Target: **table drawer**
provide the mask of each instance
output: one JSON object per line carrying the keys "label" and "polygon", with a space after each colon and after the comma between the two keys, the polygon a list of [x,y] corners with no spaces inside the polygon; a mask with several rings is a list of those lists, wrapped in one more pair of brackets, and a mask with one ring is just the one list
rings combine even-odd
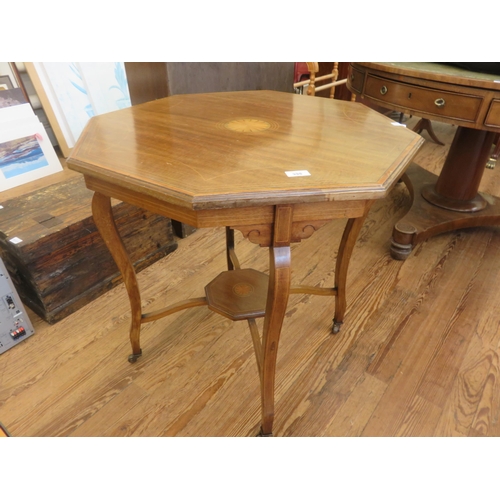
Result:
{"label": "table drawer", "polygon": [[491,104],[487,115],[485,121],[485,125],[491,127],[500,128],[500,99],[494,99]]}
{"label": "table drawer", "polygon": [[365,95],[371,98],[376,99],[389,105],[399,106],[409,110],[413,110],[418,116],[418,112],[470,122],[476,121],[483,98],[453,92],[431,89],[414,85],[409,85],[369,75],[365,87]]}
{"label": "table drawer", "polygon": [[360,93],[362,92],[364,79],[364,73],[350,66],[349,69],[349,75],[348,77],[350,86],[355,92]]}

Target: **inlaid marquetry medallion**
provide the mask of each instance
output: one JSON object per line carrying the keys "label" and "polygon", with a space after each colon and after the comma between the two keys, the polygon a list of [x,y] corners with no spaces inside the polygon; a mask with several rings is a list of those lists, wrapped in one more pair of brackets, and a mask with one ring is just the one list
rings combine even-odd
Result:
{"label": "inlaid marquetry medallion", "polygon": [[244,133],[254,133],[263,132],[269,130],[275,130],[280,127],[276,122],[269,120],[263,120],[258,118],[245,117],[241,118],[235,119],[228,121],[222,122],[218,124],[218,128],[224,128],[235,132]]}
{"label": "inlaid marquetry medallion", "polygon": [[248,296],[254,292],[254,287],[249,283],[244,282],[240,282],[240,283],[235,284],[232,289],[234,294],[238,296],[243,297]]}

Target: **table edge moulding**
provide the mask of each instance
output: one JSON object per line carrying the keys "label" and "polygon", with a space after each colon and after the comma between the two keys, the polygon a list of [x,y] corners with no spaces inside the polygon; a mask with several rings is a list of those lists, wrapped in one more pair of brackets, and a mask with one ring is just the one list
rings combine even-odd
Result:
{"label": "table edge moulding", "polygon": [[[88,188],[94,192],[92,207],[95,222],[123,276],[131,307],[130,341],[133,350],[128,360],[135,363],[141,355],[140,332],[142,324],[191,307],[206,306],[232,320],[248,322],[260,377],[262,414],[260,436],[272,435],[276,362],[280,335],[289,295],[297,293],[335,296],[335,309],[332,332],[339,332],[346,310],[346,286],[348,266],[359,232],[374,201],[384,196],[403,173],[424,140],[412,131],[392,126],[391,120],[358,103],[328,100],[272,91],[245,91],[169,97],[91,119],[73,151],[67,166],[82,173]],[[226,269],[205,286],[205,296],[182,301],[156,311],[143,312],[137,277],[115,225],[111,208],[111,198],[116,198],[197,227],[226,227]],[[311,236],[331,219],[347,219],[336,262],[334,287],[291,285],[291,245]],[[242,268],[235,251],[235,229],[255,244],[269,249],[269,274]],[[247,130],[243,133],[219,126],[226,120],[243,120],[246,115],[257,121],[258,128],[263,129],[266,122],[274,125],[263,130]],[[292,182],[283,170],[301,164],[308,175]],[[347,137],[355,145],[359,139],[372,147],[364,156],[345,143]],[[324,120],[319,126],[306,122],[313,118]],[[262,335],[255,320],[264,317]]]}

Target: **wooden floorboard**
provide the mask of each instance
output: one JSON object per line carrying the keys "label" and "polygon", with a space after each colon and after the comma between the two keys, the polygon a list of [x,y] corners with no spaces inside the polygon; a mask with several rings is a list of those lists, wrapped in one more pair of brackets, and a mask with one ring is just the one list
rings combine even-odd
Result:
{"label": "wooden floorboard", "polygon": [[[281,436],[500,436],[500,394],[499,371],[500,339],[500,228],[473,228],[442,234],[418,245],[407,261],[395,261],[388,255],[392,228],[410,205],[405,185],[397,184],[388,197],[375,203],[357,240],[348,277],[348,309],[343,327],[337,336],[330,333],[334,309],[334,297],[291,295],[279,347],[276,386],[275,434]],[[143,356],[134,364],[127,363],[129,315],[126,292],[122,284],[52,327],[30,312],[36,334],[0,356],[0,420],[13,436],[254,436],[260,423],[259,380],[250,336],[246,322],[233,322],[202,307],[189,309],[143,326],[142,340]],[[142,301],[152,311],[179,300],[202,296],[205,285],[225,268],[224,229],[201,229],[179,242],[179,249],[139,273]],[[335,258],[345,221],[332,221],[304,242],[292,246],[293,284],[333,286]],[[415,160],[423,167],[438,174],[456,127],[434,122],[435,132],[447,145],[438,146],[428,139]],[[268,271],[268,252],[248,242],[238,232],[235,243],[241,264],[264,272]],[[486,169],[481,189],[500,197],[499,171]]]}

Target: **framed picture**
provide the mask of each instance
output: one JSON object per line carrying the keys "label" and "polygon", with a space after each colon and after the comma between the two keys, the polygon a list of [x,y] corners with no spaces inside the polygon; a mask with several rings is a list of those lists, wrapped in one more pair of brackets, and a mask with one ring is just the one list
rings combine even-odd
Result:
{"label": "framed picture", "polygon": [[26,118],[28,111],[33,113],[29,104],[0,108],[2,123],[9,123],[9,129],[0,126],[0,192],[10,189],[57,172],[62,171],[62,166],[51,144],[44,127],[33,114],[32,120]]}
{"label": "framed picture", "polygon": [[13,89],[12,81],[8,75],[0,75],[0,91],[5,90],[9,90]]}
{"label": "framed picture", "polygon": [[0,108],[3,108],[28,103],[21,88],[14,88],[16,89],[6,90],[0,92]]}
{"label": "framed picture", "polygon": [[63,155],[67,157],[90,118],[97,115],[131,106],[125,67],[123,62],[92,62],[88,63],[64,62],[41,62],[31,63],[25,62],[25,66],[44,109]]}

